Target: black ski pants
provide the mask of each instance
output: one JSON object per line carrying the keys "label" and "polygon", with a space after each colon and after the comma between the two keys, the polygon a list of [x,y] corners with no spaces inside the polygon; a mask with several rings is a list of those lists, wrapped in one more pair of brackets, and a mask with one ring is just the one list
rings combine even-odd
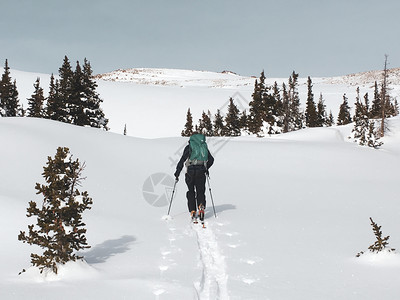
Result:
{"label": "black ski pants", "polygon": [[188,191],[186,195],[187,196],[188,206],[189,212],[193,211],[197,211],[198,205],[203,204],[206,208],[205,190],[206,176],[205,171],[205,167],[201,165],[202,166],[189,166],[187,170],[185,177],[185,181],[188,187]]}

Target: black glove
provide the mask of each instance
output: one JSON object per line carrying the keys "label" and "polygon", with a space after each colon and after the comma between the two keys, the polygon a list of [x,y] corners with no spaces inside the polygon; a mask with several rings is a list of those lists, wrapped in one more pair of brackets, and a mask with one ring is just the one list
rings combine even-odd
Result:
{"label": "black glove", "polygon": [[209,171],[210,170],[206,169],[205,173],[208,177],[209,175]]}
{"label": "black glove", "polygon": [[178,170],[174,173],[175,179],[177,181],[179,181],[179,177],[180,173]]}

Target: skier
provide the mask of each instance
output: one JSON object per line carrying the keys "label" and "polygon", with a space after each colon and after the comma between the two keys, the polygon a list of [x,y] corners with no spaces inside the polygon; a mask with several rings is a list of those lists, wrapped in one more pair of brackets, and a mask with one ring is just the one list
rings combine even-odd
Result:
{"label": "skier", "polygon": [[199,217],[202,222],[204,222],[204,210],[206,206],[205,191],[206,175],[208,176],[208,171],[214,162],[214,158],[208,150],[204,134],[195,133],[190,137],[189,144],[185,148],[182,156],[176,167],[176,171],[174,175],[177,182],[179,180],[179,176],[185,162],[187,169],[185,176],[185,181],[188,187],[188,191],[186,195],[188,203],[188,207],[192,220],[196,223],[197,217],[196,213],[199,208]]}

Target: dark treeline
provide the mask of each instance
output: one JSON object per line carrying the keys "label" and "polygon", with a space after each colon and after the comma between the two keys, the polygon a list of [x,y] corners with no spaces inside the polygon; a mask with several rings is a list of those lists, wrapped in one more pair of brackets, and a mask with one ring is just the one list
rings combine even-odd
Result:
{"label": "dark treeline", "polygon": [[82,67],[77,60],[74,72],[67,56],[65,56],[62,65],[59,69],[59,78],[56,80],[52,73],[51,76],[48,97],[45,97],[43,89],[40,85],[40,78],[37,78],[33,86],[33,94],[28,99],[28,108],[25,110],[19,102],[16,80],[12,80],[7,59],[5,62],[4,72],[0,82],[0,116],[5,117],[12,117],[23,116],[50,119],[81,126],[87,126],[107,129],[108,120],[105,116],[100,106],[102,100],[96,90],[97,85],[92,75],[93,71],[89,61],[85,59]]}
{"label": "dark treeline", "polygon": [[254,90],[249,106],[248,110],[240,111],[231,97],[229,100],[228,111],[226,115],[222,116],[219,109],[213,117],[209,111],[207,113],[203,113],[198,125],[193,125],[193,119],[189,108],[187,116],[185,127],[181,135],[188,136],[195,131],[201,131],[210,136],[239,136],[244,133],[253,134],[261,137],[267,134],[279,134],[301,129],[307,127],[315,127],[332,126],[334,121],[331,113],[327,116],[326,107],[321,93],[317,103],[315,103],[314,96],[312,92],[312,80],[308,77],[308,89],[307,106],[304,113],[300,107],[300,99],[298,91],[298,74],[293,71],[287,82],[279,86],[276,81],[272,87],[265,84],[265,77],[264,70],[255,82]]}
{"label": "dark treeline", "polygon": [[[298,74],[293,71],[287,82],[279,86],[276,81],[272,86],[266,85],[264,71],[255,82],[252,98],[248,105],[248,110],[240,111],[232,98],[230,98],[226,116],[222,115],[219,109],[213,116],[210,111],[204,112],[195,126],[193,122],[193,117],[189,108],[187,112],[186,123],[181,135],[189,136],[194,132],[201,132],[209,136],[239,136],[243,134],[253,134],[259,137],[266,135],[285,133],[309,127],[328,127],[336,124],[331,111],[327,114],[322,92],[316,102],[312,89],[313,85],[310,76],[307,80],[307,98],[304,112],[300,106],[300,99],[298,91]],[[380,87],[375,81],[373,100],[370,106],[368,92],[364,96],[364,101],[361,100],[358,87],[354,106],[356,115],[351,116],[349,103],[346,94],[343,95],[343,101],[339,109],[336,125],[344,125],[355,122],[352,138],[361,145],[366,145],[377,148],[383,143],[377,141],[384,133],[380,130],[375,129],[375,123],[382,120],[383,116],[387,118],[398,115],[399,111],[397,100],[391,98],[387,91],[386,80]]]}

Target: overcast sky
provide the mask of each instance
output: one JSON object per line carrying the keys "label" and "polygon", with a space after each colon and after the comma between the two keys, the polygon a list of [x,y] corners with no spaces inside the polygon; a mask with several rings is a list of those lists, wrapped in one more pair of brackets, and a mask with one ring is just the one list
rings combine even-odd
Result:
{"label": "overcast sky", "polygon": [[400,67],[400,0],[262,0],[115,0],[0,0],[0,67],[8,59],[11,68],[26,71],[57,74],[65,54],[73,62],[87,58],[91,63],[95,73],[102,73],[121,68],[150,67],[218,71],[229,70],[244,75],[258,75],[264,69],[268,77],[288,77],[294,69],[302,77],[335,76],[383,68],[385,54],[389,55],[389,68]]}

